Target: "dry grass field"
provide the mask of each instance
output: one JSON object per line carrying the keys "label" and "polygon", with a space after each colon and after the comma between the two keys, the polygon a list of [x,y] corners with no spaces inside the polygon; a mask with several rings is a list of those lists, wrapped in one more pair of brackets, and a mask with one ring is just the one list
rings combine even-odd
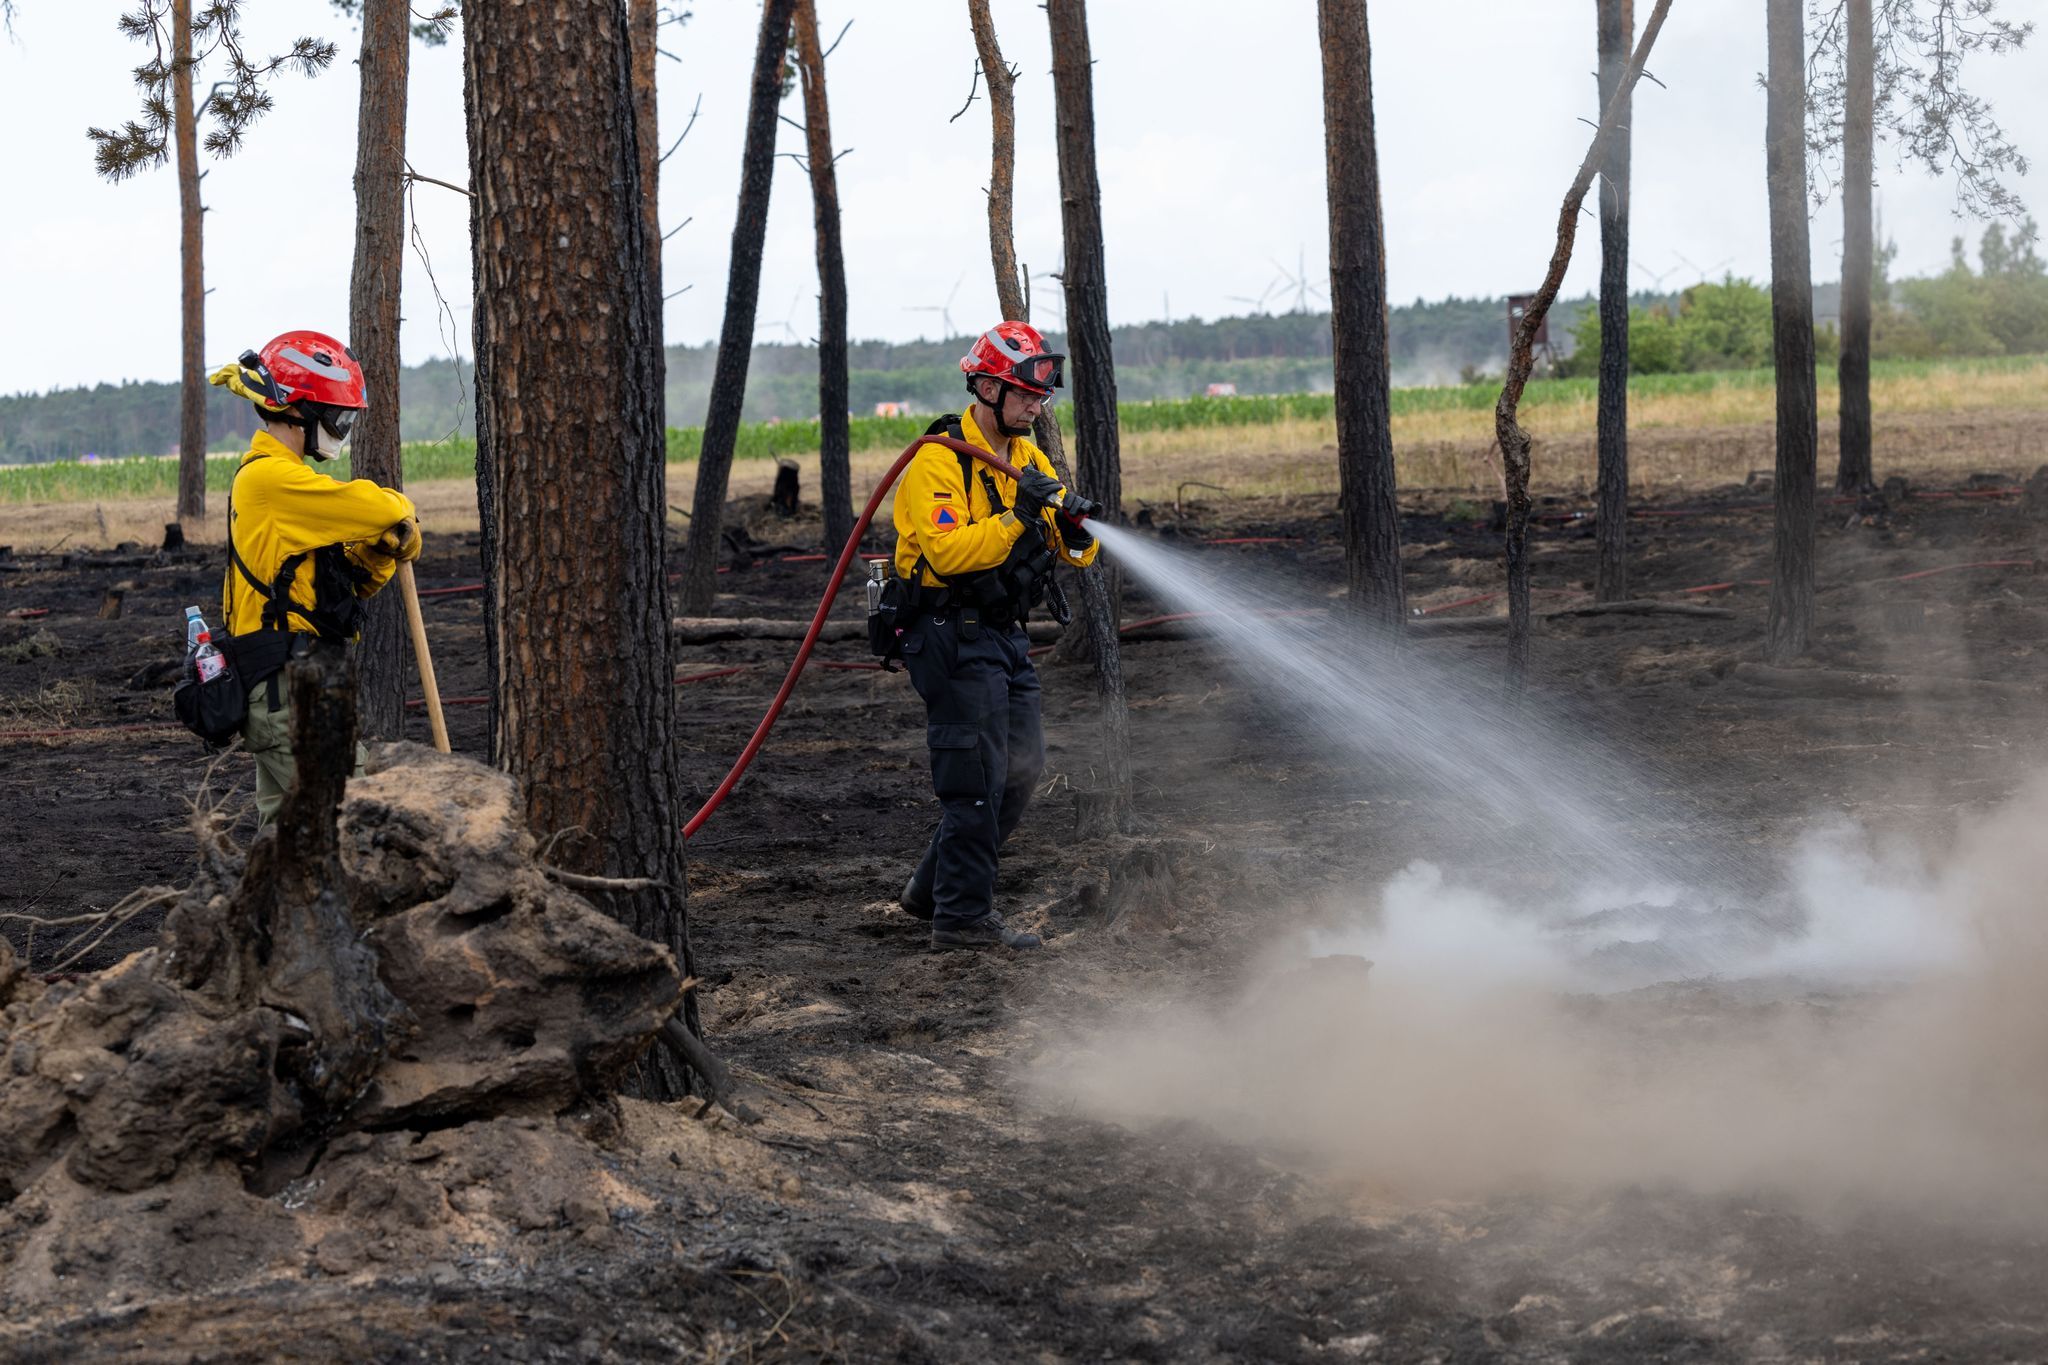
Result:
{"label": "dry grass field", "polygon": [[[1874,379],[1878,470],[1909,469],[1921,476],[1994,470],[2021,475],[2048,458],[2038,434],[2048,416],[2048,360],[2037,366],[2004,370],[1940,369]],[[1125,501],[1172,504],[1191,480],[1219,486],[1230,496],[1329,497],[1337,492],[1334,421],[1286,420],[1266,424],[1126,432],[1122,446]],[[1774,462],[1772,391],[1764,387],[1728,385],[1693,394],[1649,394],[1631,402],[1631,489],[1640,496],[1662,496],[1741,480]],[[1489,408],[1401,413],[1393,422],[1401,486],[1499,495]],[[170,498],[0,504],[0,542],[22,550],[157,543],[174,507]],[[1594,406],[1588,398],[1530,404],[1522,414],[1535,439],[1534,480],[1539,492],[1572,494],[1590,491],[1594,477]],[[409,489],[429,530],[455,534],[477,529],[473,485],[464,479],[416,483]],[[730,497],[766,497],[776,466],[766,459],[738,461],[732,470]],[[863,501],[896,454],[894,450],[857,451],[853,459],[855,496]],[[1835,461],[1836,393],[1824,384],[1820,393],[1822,479]],[[669,465],[669,502],[688,510],[697,472],[694,460]],[[818,456],[796,455],[807,498],[818,488]],[[224,499],[213,497],[205,540],[223,537]],[[1214,501],[1214,490],[1186,490]]]}

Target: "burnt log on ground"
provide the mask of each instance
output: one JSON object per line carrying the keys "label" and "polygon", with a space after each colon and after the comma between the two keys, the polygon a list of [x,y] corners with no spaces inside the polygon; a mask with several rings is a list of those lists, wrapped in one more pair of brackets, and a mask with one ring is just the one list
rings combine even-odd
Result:
{"label": "burnt log on ground", "polygon": [[[809,619],[683,617],[672,620],[672,638],[678,644],[702,644],[742,640],[802,641],[810,626]],[[818,636],[820,643],[837,643],[867,640],[865,619],[838,619],[825,621]],[[1032,621],[1026,629],[1031,639],[1042,642],[1058,638],[1061,628],[1052,621]]]}
{"label": "burnt log on ground", "polygon": [[2040,684],[1957,677],[1888,674],[1810,667],[1783,667],[1743,662],[1731,670],[1734,679],[1753,685],[1802,695],[1835,698],[1864,698],[1910,696],[1952,698],[2019,699],[2038,701],[2048,694]]}
{"label": "burnt log on ground", "polygon": [[[1731,608],[1643,599],[1613,602],[1589,603],[1555,609],[1537,614],[1533,619],[1539,622],[1578,617],[1607,616],[1681,616],[1705,619],[1732,619],[1738,614]],[[1508,615],[1475,617],[1412,619],[1407,624],[1408,633],[1417,636],[1464,634],[1507,629],[1512,621]]]}
{"label": "burnt log on ground", "polygon": [[0,943],[0,1214],[23,1191],[55,1181],[102,1191],[135,1191],[179,1177],[241,1179],[255,1189],[299,1174],[340,1133],[440,1126],[511,1115],[550,1116],[607,1096],[681,1003],[684,986],[670,951],[636,936],[548,874],[522,821],[517,790],[508,775],[409,743],[377,746],[366,777],[349,780],[356,747],[352,681],[339,655],[318,654],[291,667],[299,780],[272,825],[242,851],[228,838],[229,819],[209,809],[197,817],[198,873],[167,915],[162,943],[89,977],[44,985]]}

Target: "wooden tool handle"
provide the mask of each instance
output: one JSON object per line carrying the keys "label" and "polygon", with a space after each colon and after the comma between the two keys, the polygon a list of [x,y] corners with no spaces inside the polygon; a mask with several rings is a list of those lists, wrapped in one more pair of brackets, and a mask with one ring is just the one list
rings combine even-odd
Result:
{"label": "wooden tool handle", "polygon": [[397,573],[402,593],[415,658],[420,678],[424,703],[428,716],[435,748],[442,753],[451,752],[440,698],[424,626],[412,564],[404,561],[398,567]]}

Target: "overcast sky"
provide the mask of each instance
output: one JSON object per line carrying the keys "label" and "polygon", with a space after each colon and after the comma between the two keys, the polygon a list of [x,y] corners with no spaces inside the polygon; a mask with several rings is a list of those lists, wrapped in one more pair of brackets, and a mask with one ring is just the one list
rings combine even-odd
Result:
{"label": "overcast sky", "polygon": [[[1244,313],[1284,269],[1325,285],[1328,250],[1314,0],[1095,0],[1090,14],[1112,321]],[[1534,287],[1548,258],[1558,201],[1584,150],[1594,109],[1594,0],[1384,0],[1372,7],[1373,67],[1392,300],[1497,294]],[[165,167],[115,187],[95,179],[85,128],[132,118],[138,102],[129,71],[144,55],[113,26],[127,0],[21,0],[13,39],[0,41],[0,103],[9,205],[0,217],[0,394],[123,379],[177,378],[178,234],[175,175]],[[829,65],[850,293],[854,337],[940,336],[947,304],[956,332],[994,319],[984,203],[989,138],[985,100],[949,123],[967,95],[974,53],[963,0],[818,1],[827,38],[859,15]],[[322,0],[249,0],[251,49],[278,49],[300,31],[334,36],[343,54],[324,76],[280,78],[276,105],[233,160],[206,163],[207,360],[217,364],[291,326],[345,332],[352,243],[357,33]],[[1724,271],[1764,279],[1768,260],[1763,141],[1764,0],[1677,0],[1650,66],[1669,88],[1642,87],[1635,110],[1634,282],[1672,287]],[[671,343],[714,340],[720,325],[751,55],[759,12],[757,0],[696,0],[689,25],[665,30],[659,104],[665,144],[703,99],[697,126],[663,168],[660,196],[667,248],[665,320]],[[993,0],[1005,52],[1019,68],[1017,249],[1036,273],[1057,266],[1060,240],[1046,22],[1037,0]],[[438,318],[425,267],[408,255],[402,347],[408,364],[470,347],[467,201],[443,189],[417,188],[417,230],[454,316]],[[778,161],[756,337],[812,336],[816,313],[808,181],[793,160]],[[1954,188],[1879,149],[1880,204],[1903,274],[1941,269],[1953,234],[1982,231],[1954,218]],[[408,155],[420,173],[466,183],[459,44],[414,50]],[[2041,52],[1978,60],[1968,76],[2023,147],[2048,161],[2048,87]],[[1839,204],[1831,201],[1813,218],[1814,276],[1837,275]],[[1566,291],[1597,284],[1597,227],[1586,218]],[[2016,182],[2032,208],[2048,200],[2048,171]],[[2039,18],[2048,0],[2005,0],[2001,13]],[[800,150],[801,134],[784,125],[782,149]],[[1293,296],[1274,287],[1266,306],[1282,310]]]}

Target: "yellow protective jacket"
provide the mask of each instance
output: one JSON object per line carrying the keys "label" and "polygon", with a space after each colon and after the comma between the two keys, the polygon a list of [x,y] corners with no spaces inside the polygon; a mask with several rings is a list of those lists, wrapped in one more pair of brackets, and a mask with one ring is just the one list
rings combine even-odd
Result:
{"label": "yellow protective jacket", "polygon": [[[253,574],[266,585],[274,583],[286,559],[304,553],[292,580],[289,630],[313,632],[313,624],[300,612],[315,607],[313,551],[339,542],[351,563],[369,575],[356,589],[357,597],[369,597],[385,585],[395,572],[397,560],[365,551],[364,544],[416,512],[405,495],[363,479],[343,482],[309,468],[302,457],[265,432],[258,431],[236,472],[230,500],[230,533],[236,551]],[[223,627],[228,636],[260,631],[265,600],[230,561],[224,586]]]}
{"label": "yellow protective jacket", "polygon": [[[995,516],[976,466],[974,477],[963,484],[960,455],[945,446],[922,445],[897,483],[893,514],[898,537],[894,569],[899,578],[911,581],[922,556],[928,568],[919,578],[919,586],[938,587],[943,581],[1001,566],[1027,527],[1012,510]],[[1034,467],[1055,478],[1059,477],[1042,451],[1024,437],[1011,438],[1006,460],[1017,468]],[[1059,560],[1078,567],[1095,562],[1100,547],[1097,541],[1078,551],[1068,549],[1059,533],[1053,511],[1042,513]],[[960,418],[964,437],[970,443],[995,453],[969,412]],[[1014,504],[1015,480],[989,469],[998,495],[1007,506]]]}

